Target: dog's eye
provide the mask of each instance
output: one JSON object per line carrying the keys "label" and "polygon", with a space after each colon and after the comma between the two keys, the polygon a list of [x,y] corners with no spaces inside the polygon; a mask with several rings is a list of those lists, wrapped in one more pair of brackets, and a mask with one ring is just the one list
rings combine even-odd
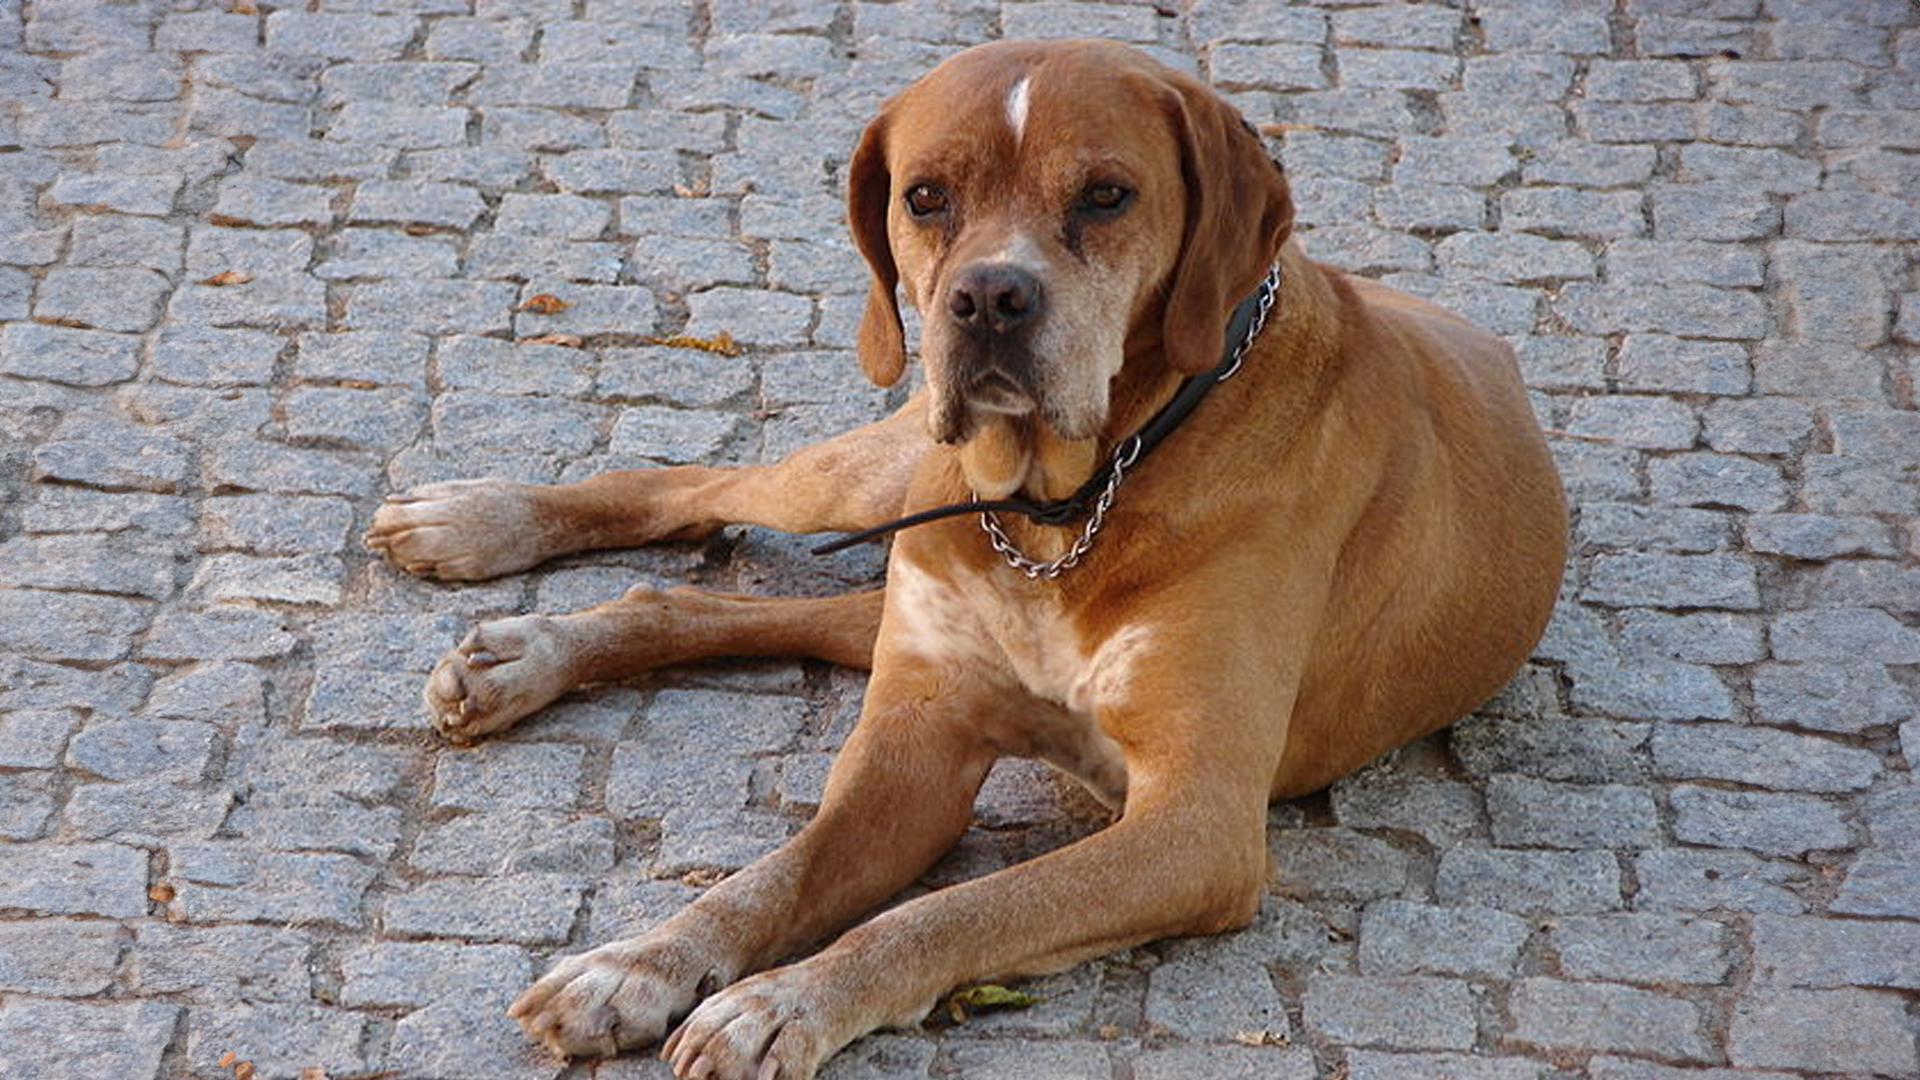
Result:
{"label": "dog's eye", "polygon": [[908,210],[914,217],[922,218],[943,212],[949,208],[949,199],[944,189],[928,184],[918,184],[906,191],[905,200]]}
{"label": "dog's eye", "polygon": [[1081,194],[1078,209],[1100,213],[1114,213],[1123,208],[1130,200],[1133,194],[1132,190],[1118,184],[1110,183],[1094,183],[1085,188]]}

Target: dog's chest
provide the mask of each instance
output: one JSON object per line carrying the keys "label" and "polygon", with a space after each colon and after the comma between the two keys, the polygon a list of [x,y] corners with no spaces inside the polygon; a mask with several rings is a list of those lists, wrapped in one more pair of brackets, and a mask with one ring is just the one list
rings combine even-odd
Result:
{"label": "dog's chest", "polygon": [[894,602],[889,607],[900,624],[897,629],[917,652],[938,662],[960,665],[980,675],[1000,674],[1037,697],[1060,706],[1079,717],[1090,718],[1128,682],[1149,645],[1150,634],[1145,626],[1129,625],[1098,641],[1085,638],[1066,611],[1041,592],[1003,585],[987,576],[965,574],[944,580],[918,570],[903,560],[890,570],[888,588]]}

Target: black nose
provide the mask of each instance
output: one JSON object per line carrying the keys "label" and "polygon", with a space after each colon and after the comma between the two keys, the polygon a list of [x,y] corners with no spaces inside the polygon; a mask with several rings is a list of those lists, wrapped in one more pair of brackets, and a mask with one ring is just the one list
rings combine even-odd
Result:
{"label": "black nose", "polygon": [[948,310],[958,324],[977,334],[1005,335],[1016,331],[1035,319],[1044,308],[1040,283],[1033,274],[1016,266],[1005,264],[976,264],[960,272],[951,287],[947,299]]}

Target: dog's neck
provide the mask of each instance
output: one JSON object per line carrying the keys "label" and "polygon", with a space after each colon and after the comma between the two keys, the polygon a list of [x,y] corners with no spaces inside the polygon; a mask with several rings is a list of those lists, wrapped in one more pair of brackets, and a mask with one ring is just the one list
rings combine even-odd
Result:
{"label": "dog's neck", "polygon": [[[1058,499],[1076,490],[1179,391],[1184,378],[1167,364],[1157,322],[1130,338],[1123,366],[1111,385],[1108,418],[1098,438],[1077,442],[1048,437],[1043,424],[1028,482],[1021,493],[1032,499]],[[1278,258],[1283,270],[1269,323],[1253,341],[1246,362],[1249,370],[1234,377],[1251,383],[1280,381],[1298,385],[1298,393],[1283,396],[1304,403],[1317,399],[1316,385],[1325,377],[1327,360],[1336,353],[1335,320],[1329,317],[1335,299],[1325,273],[1289,239]],[[1227,414],[1232,407],[1214,400],[1229,396],[1225,391],[1209,396],[1209,404],[1189,422],[1195,428],[1215,428],[1234,422]]]}

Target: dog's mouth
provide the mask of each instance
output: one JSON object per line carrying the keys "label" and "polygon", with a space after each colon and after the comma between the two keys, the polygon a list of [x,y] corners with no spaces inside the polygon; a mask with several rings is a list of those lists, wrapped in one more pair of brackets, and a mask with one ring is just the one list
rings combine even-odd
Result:
{"label": "dog's mouth", "polygon": [[958,395],[968,408],[990,414],[1013,416],[1026,416],[1037,408],[1036,395],[1012,374],[998,367],[991,367],[970,381]]}

